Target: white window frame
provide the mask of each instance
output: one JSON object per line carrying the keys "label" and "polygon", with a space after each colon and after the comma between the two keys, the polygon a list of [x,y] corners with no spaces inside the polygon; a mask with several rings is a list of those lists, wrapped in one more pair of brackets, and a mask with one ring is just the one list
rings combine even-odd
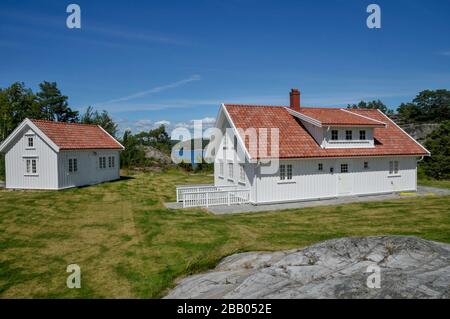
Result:
{"label": "white window frame", "polygon": [[318,171],[323,171],[323,163],[318,163]]}
{"label": "white window frame", "polygon": [[234,181],[234,166],[232,162],[231,162],[229,163],[228,164],[228,178],[230,181]]}
{"label": "white window frame", "polygon": [[71,174],[76,174],[78,171],[78,159],[75,157],[70,157],[72,158],[68,158],[68,172]]}
{"label": "white window frame", "polygon": [[353,131],[351,130],[345,130],[345,140],[348,141],[352,141],[353,139]]}
{"label": "white window frame", "polygon": [[[339,131],[337,130],[331,130],[331,139],[332,141],[336,141],[339,140]],[[333,136],[334,131],[336,134],[336,138],[334,138],[334,134]]]}
{"label": "white window frame", "polygon": [[[30,150],[36,149],[35,148],[35,135],[33,134],[25,134],[25,139],[26,137],[25,144],[25,149]],[[30,146],[30,141],[32,142],[32,146]]]}
{"label": "white window frame", "polygon": [[240,167],[239,176],[239,181],[240,183],[244,183],[244,184],[246,183],[245,170],[244,165],[242,164],[238,167]]}
{"label": "white window frame", "polygon": [[112,162],[112,168],[115,168],[115,156],[111,156]]}
{"label": "white window frame", "polygon": [[359,133],[359,139],[362,140],[367,140],[367,135],[366,130],[360,130]]}
{"label": "white window frame", "polygon": [[113,168],[112,163],[112,156],[108,156],[108,168],[111,168],[109,169]]}
{"label": "white window frame", "polygon": [[279,167],[279,179],[282,181],[286,180],[286,165],[284,164],[280,164]]}
{"label": "white window frame", "polygon": [[224,162],[220,161],[219,164],[219,176],[220,178],[224,178]]}
{"label": "white window frame", "polygon": [[287,180],[292,180],[293,176],[293,169],[292,164],[287,164],[286,167],[286,176]]}
{"label": "white window frame", "polygon": [[391,160],[393,161],[389,161],[389,175],[392,176],[399,176],[399,161],[397,160]]}
{"label": "white window frame", "polygon": [[[25,166],[25,171],[24,175],[27,176],[38,176],[38,157],[32,156],[28,157],[26,157],[24,158]],[[34,171],[33,168],[33,161],[34,163]]]}
{"label": "white window frame", "polygon": [[[344,163],[340,164],[340,173],[345,173],[343,174],[349,173],[349,164],[347,163]],[[345,168],[345,169],[342,168],[346,167]]]}
{"label": "white window frame", "polygon": [[106,156],[99,156],[99,169],[106,169]]}

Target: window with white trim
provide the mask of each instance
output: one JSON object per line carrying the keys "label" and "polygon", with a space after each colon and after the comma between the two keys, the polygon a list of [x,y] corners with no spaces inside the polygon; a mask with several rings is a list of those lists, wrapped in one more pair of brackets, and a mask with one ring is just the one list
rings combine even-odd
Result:
{"label": "window with white trim", "polygon": [[233,179],[234,177],[233,167],[233,163],[228,163],[228,175],[229,179]]}
{"label": "window with white trim", "polygon": [[352,140],[352,130],[346,130],[346,140]]}
{"label": "window with white trim", "polygon": [[364,162],[364,169],[368,169],[369,167],[369,166],[368,162]]}
{"label": "window with white trim", "polygon": [[227,148],[227,135],[225,134],[223,138],[223,149],[226,150]]}
{"label": "window with white trim", "polygon": [[338,130],[332,130],[331,133],[331,140],[338,140]]}
{"label": "window with white trim", "polygon": [[340,168],[340,172],[343,173],[348,173],[348,164],[341,164]]}
{"label": "window with white trim", "polygon": [[237,150],[237,136],[234,136],[234,142],[233,147],[236,152]]}
{"label": "window with white trim", "polygon": [[287,166],[287,178],[288,180],[292,180],[292,166],[293,165],[289,164]]}
{"label": "window with white trim", "polygon": [[366,132],[365,130],[361,130],[359,131],[360,139],[361,140],[366,140]]}
{"label": "window with white trim", "polygon": [[286,178],[286,166],[283,164],[279,166],[279,170],[280,180],[285,180]]}
{"label": "window with white trim", "polygon": [[389,164],[389,173],[390,175],[394,175],[398,174],[399,169],[399,165],[398,161],[390,161]]}
{"label": "window with white trim", "polygon": [[78,171],[77,158],[69,158],[68,161],[68,167],[69,173],[74,173]]}
{"label": "window with white trim", "polygon": [[29,175],[36,174],[37,174],[37,158],[26,158],[25,161],[25,173]]}
{"label": "window with white trim", "polygon": [[34,148],[34,137],[30,136],[27,139],[27,148]]}
{"label": "window with white trim", "polygon": [[99,168],[102,169],[106,169],[106,157],[99,157]]}
{"label": "window with white trim", "polygon": [[245,180],[245,170],[243,165],[240,165],[240,170],[239,181],[241,182],[245,182],[246,178]]}
{"label": "window with white trim", "polygon": [[219,176],[222,176],[223,178],[224,174],[224,164],[225,163],[221,162],[219,164]]}
{"label": "window with white trim", "polygon": [[111,168],[112,168],[112,158],[110,155],[108,158],[108,167]]}
{"label": "window with white trim", "polygon": [[318,171],[323,171],[323,163],[318,163]]}
{"label": "window with white trim", "polygon": [[112,161],[112,168],[115,168],[115,156],[113,156],[111,157]]}

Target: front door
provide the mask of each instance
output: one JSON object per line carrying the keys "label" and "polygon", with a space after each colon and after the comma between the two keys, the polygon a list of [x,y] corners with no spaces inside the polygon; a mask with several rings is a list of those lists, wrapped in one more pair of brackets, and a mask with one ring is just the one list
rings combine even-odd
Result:
{"label": "front door", "polygon": [[340,195],[350,195],[352,192],[353,183],[351,171],[351,161],[349,160],[344,160],[342,161],[338,161],[337,164],[336,170],[337,170],[336,174],[337,178],[337,194]]}

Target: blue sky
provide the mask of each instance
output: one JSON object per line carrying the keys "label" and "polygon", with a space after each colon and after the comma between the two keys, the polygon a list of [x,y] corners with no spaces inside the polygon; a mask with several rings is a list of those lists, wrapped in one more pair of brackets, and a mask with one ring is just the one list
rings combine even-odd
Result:
{"label": "blue sky", "polygon": [[[302,104],[314,106],[341,106],[363,99],[380,99],[392,108],[410,100],[422,89],[450,88],[450,1],[421,1],[411,0],[365,1],[354,0],[314,1],[217,0],[189,1],[18,1],[2,0],[0,4],[0,88],[18,80],[35,89],[42,80],[57,81],[63,93],[69,96],[71,106],[83,112],[88,105],[108,110],[119,123],[122,130],[129,127],[135,130],[149,129],[162,121],[172,127],[190,125],[192,119],[205,119],[211,125],[221,102],[287,105],[289,88],[296,87],[302,91]],[[82,29],[78,30],[66,28],[66,6],[71,3],[79,3],[82,13]],[[382,11],[382,28],[377,31],[366,27],[366,6],[371,3],[379,4]]]}

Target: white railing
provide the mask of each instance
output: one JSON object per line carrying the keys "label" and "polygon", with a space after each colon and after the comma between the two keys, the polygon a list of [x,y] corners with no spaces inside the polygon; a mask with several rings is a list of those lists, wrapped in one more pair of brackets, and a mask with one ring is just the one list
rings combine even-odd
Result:
{"label": "white railing", "polygon": [[204,207],[224,205],[231,205],[248,203],[250,199],[250,191],[247,189],[231,189],[227,190],[208,191],[198,192],[185,192],[183,195],[183,208],[194,207]]}
{"label": "white railing", "polygon": [[187,193],[200,193],[205,192],[218,191],[231,189],[235,189],[238,187],[233,185],[227,186],[228,185],[222,186],[215,186],[211,184],[201,184],[197,185],[180,185],[176,187],[177,202],[182,202],[184,198],[184,194]]}

